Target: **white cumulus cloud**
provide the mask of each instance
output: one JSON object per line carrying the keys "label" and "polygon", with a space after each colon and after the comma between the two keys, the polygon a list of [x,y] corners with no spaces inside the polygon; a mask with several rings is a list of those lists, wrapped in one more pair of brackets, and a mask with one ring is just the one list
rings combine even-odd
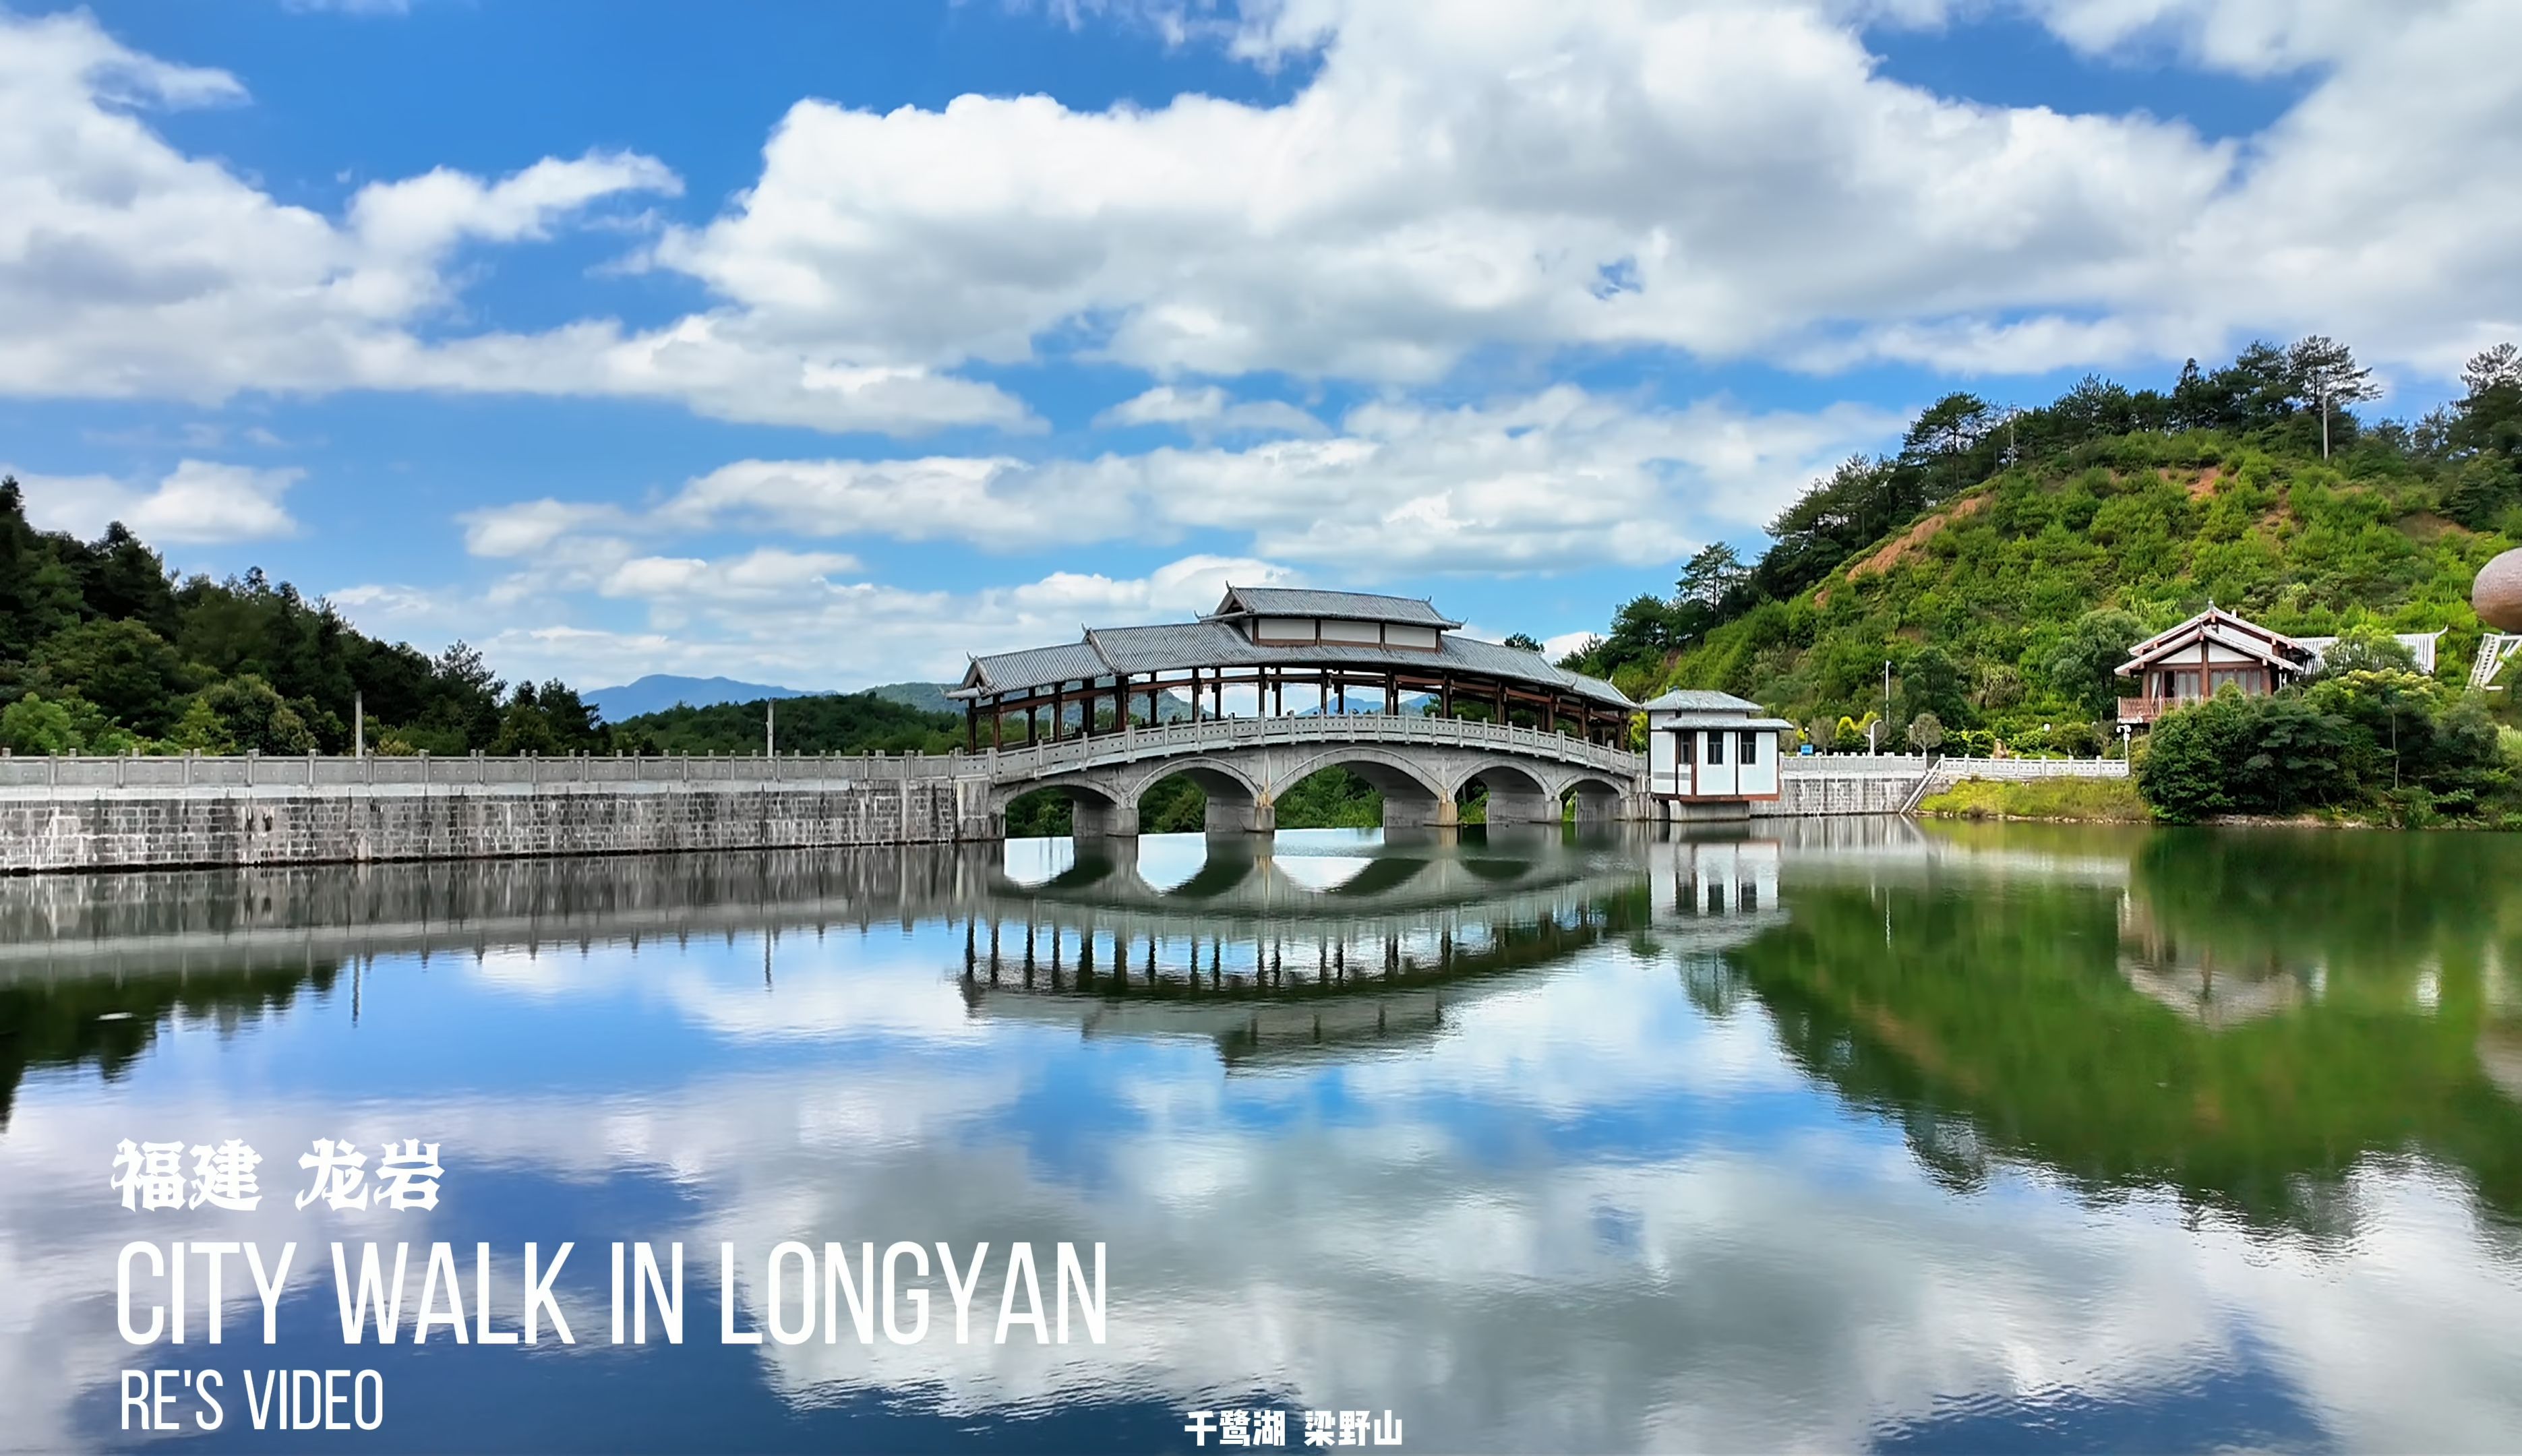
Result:
{"label": "white cumulus cloud", "polygon": [[513,245],[548,237],[611,199],[680,193],[679,179],[660,161],[633,153],[594,151],[576,159],[546,158],[492,180],[444,168],[360,188],[339,220],[278,201],[220,163],[184,155],[145,123],[139,108],[245,101],[245,88],[226,72],[173,66],[124,48],[83,11],[39,18],[0,17],[0,394],[41,397],[173,398],[212,403],[244,391],[317,394],[348,388],[656,398],[724,418],[840,430],[921,430],[952,423],[1028,427],[1024,405],[995,387],[947,376],[920,363],[786,336],[740,312],[700,312],[644,333],[594,317],[539,333],[477,332],[425,341],[419,328],[445,316],[457,294],[453,265],[462,245]]}
{"label": "white cumulus cloud", "polygon": [[284,506],[282,497],[304,474],[297,468],[265,469],[186,459],[157,482],[136,486],[105,476],[56,477],[32,474],[22,476],[30,519],[39,526],[93,538],[117,519],[148,543],[204,544],[266,540],[296,535],[300,527]]}
{"label": "white cumulus cloud", "polygon": [[[2113,56],[2166,45],[2226,71],[2319,69],[2307,99],[2248,144],[2208,140],[2181,120],[1970,103],[1890,79],[1868,50],[1863,23],[1966,21],[1990,6],[1738,0],[1588,6],[1499,0],[1470,22],[1456,8],[1288,0],[1247,7],[1241,50],[1259,60],[1307,51],[1320,67],[1290,101],[1266,107],[1187,94],[1160,108],[1077,112],[1047,96],[980,98],[881,113],[801,101],[772,134],[759,182],[717,220],[666,233],[655,255],[784,332],[933,361],[1022,358],[1082,326],[1090,352],[1164,375],[1274,371],[1407,382],[1436,379],[1484,345],[1674,347],[1707,357],[1767,356],[1819,368],[1877,358],[1970,370],[2024,370],[2213,350],[2241,332],[2319,329],[2431,368],[2522,315],[2522,285],[2499,261],[2522,234],[2522,187],[2509,170],[2472,164],[2522,126],[2522,101],[2496,60],[2522,45],[2522,11],[2503,0],[2435,0],[2395,8],[2308,0],[2022,0],[2021,8],[2079,47]],[[1195,391],[1144,405],[1179,411]]]}
{"label": "white cumulus cloud", "polygon": [[1317,435],[1324,433],[1323,423],[1301,408],[1282,400],[1233,400],[1223,388],[1157,385],[1098,414],[1094,423],[1102,427],[1180,426],[1198,436],[1234,431]]}
{"label": "white cumulus cloud", "polygon": [[[602,595],[645,605],[650,619],[646,627],[506,626],[517,614],[483,610],[473,628],[446,623],[481,645],[504,672],[586,682],[624,681],[651,672],[731,676],[803,687],[854,687],[893,681],[942,681],[960,677],[967,653],[999,651],[1077,638],[1081,625],[1189,617],[1214,606],[1228,583],[1271,586],[1299,580],[1289,568],[1266,560],[1206,554],[1189,555],[1135,578],[1061,571],[1028,582],[964,591],[911,588],[847,579],[848,558],[763,548],[729,558],[650,556],[626,559],[594,585]],[[557,591],[538,601],[544,618],[570,615],[570,592]]]}
{"label": "white cumulus cloud", "polygon": [[1381,401],[1354,409],[1327,436],[1030,462],[1005,456],[736,462],[689,482],[648,523],[660,529],[771,529],[828,537],[867,534],[909,540],[953,539],[998,548],[1119,540],[1166,541],[1195,531],[1224,531],[1249,540],[1256,556],[1378,573],[1519,571],[1659,563],[1709,538],[1760,524],[1828,464],[1897,430],[1890,413],[1847,405],[1809,413],[1753,413],[1720,400],[1671,410],[1562,386],[1471,407]]}

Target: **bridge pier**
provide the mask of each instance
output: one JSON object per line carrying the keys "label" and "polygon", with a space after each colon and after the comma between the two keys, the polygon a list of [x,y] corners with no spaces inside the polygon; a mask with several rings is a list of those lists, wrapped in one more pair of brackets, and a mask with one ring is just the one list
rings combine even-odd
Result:
{"label": "bridge pier", "polygon": [[1454,828],[1460,825],[1460,807],[1452,798],[1413,797],[1388,791],[1383,794],[1381,825],[1386,830]]}
{"label": "bridge pier", "polygon": [[1141,832],[1140,815],[1137,803],[1123,803],[1097,798],[1084,794],[1074,794],[1072,798],[1072,832],[1077,839],[1137,838]]}
{"label": "bridge pier", "polygon": [[1275,834],[1275,804],[1211,791],[1206,794],[1203,823],[1205,832],[1212,836],[1251,834]]}
{"label": "bridge pier", "polygon": [[1599,827],[1640,817],[1632,804],[1637,796],[1604,792],[1590,792],[1580,787],[1574,794],[1574,821],[1580,827]]}
{"label": "bridge pier", "polygon": [[1489,791],[1487,803],[1487,822],[1492,825],[1556,824],[1562,820],[1560,803],[1557,799],[1537,791],[1502,790],[1493,786]]}

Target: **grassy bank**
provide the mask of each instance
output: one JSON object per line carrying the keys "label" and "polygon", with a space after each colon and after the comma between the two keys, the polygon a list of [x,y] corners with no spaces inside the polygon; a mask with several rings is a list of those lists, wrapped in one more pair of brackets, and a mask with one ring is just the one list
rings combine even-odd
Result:
{"label": "grassy bank", "polygon": [[2130,779],[2062,777],[2025,781],[1993,781],[1976,778],[1964,779],[1946,791],[1926,797],[1917,812],[1928,817],[1985,820],[2023,820],[2104,822],[2149,822],[2153,817]]}

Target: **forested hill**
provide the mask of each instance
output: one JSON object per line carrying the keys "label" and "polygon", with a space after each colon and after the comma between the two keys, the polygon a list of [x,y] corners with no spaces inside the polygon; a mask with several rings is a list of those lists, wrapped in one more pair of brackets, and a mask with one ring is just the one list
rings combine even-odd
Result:
{"label": "forested hill", "polygon": [[1921,713],[1934,714],[1947,747],[2093,750],[2112,715],[2113,670],[2129,645],[2214,602],[2289,634],[2443,630],[2438,676],[2465,676],[2481,630],[2465,599],[2476,568],[2522,537],[2522,358],[2508,346],[2473,360],[2464,399],[2414,423],[2360,421],[2348,406],[2372,392],[2345,348],[2314,338],[2285,351],[2259,344],[2213,373],[2191,364],[2168,393],[2088,379],[2045,408],[2004,412],[1970,395],[1949,396],[1918,417],[1896,456],[1849,460],[1772,522],[1773,546],[1749,566],[1720,544],[1688,562],[1671,597],[1643,596],[1622,607],[1611,633],[1569,660],[1643,698],[1671,686],[1714,687],[1756,700],[1822,736],[1840,736],[1886,709],[1885,667],[1892,664],[1891,742]]}
{"label": "forested hill", "polygon": [[[17,753],[345,752],[352,745],[354,703],[364,704],[367,747],[382,753],[760,752],[764,702],[672,709],[609,725],[564,681],[505,683],[461,641],[435,657],[355,632],[332,607],[256,570],[226,581],[172,578],[160,555],[117,523],[94,542],[31,527],[16,481],[0,479],[0,747]],[[961,720],[863,693],[784,699],[778,709],[782,752],[943,751],[961,742]]]}
{"label": "forested hill", "polygon": [[853,693],[811,695],[695,707],[685,705],[627,718],[611,729],[626,752],[749,754],[763,751],[766,739],[766,709],[774,710],[775,745],[780,753],[945,752],[964,746],[963,717],[927,711],[882,696],[880,689]]}
{"label": "forested hill", "polygon": [[436,657],[360,634],[328,605],[253,571],[227,581],[171,578],[159,554],[117,523],[94,542],[31,527],[16,481],[0,479],[0,745],[18,753],[342,752],[351,745],[354,698],[364,698],[369,747],[393,751],[559,751],[601,741],[592,718],[561,682],[506,688],[477,653],[460,642]]}

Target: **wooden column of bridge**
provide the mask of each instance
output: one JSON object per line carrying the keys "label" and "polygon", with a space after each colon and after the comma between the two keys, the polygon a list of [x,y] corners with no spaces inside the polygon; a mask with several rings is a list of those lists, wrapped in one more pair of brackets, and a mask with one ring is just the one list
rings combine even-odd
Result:
{"label": "wooden column of bridge", "polygon": [[[1025,718],[1024,744],[1057,741],[1066,735],[1065,711],[1073,700],[1085,710],[1077,736],[1129,729],[1133,694],[1144,694],[1150,726],[1160,723],[1162,699],[1169,688],[1183,691],[1192,723],[1224,719],[1224,690],[1229,683],[1253,686],[1261,716],[1285,716],[1286,667],[1264,664],[1251,669],[1248,676],[1230,679],[1224,667],[1193,666],[1168,683],[1165,674],[1114,675],[1109,688],[1091,681],[1065,680],[1019,692],[966,700],[966,747],[976,753],[980,749],[979,718],[986,710],[992,721],[991,747],[1005,747],[1005,716],[1021,712]],[[1629,715],[1567,693],[1535,689],[1504,678],[1443,671],[1410,674],[1393,669],[1363,676],[1382,690],[1384,714],[1397,715],[1404,692],[1427,692],[1436,699],[1437,717],[1456,718],[1459,697],[1487,707],[1494,722],[1507,726],[1516,707],[1528,708],[1542,731],[1557,732],[1571,720],[1585,740],[1618,745]],[[1331,667],[1316,667],[1305,673],[1319,692],[1320,713],[1345,713],[1345,695],[1356,675]],[[1114,709],[1112,728],[1098,730],[1095,712],[1107,697]]]}

